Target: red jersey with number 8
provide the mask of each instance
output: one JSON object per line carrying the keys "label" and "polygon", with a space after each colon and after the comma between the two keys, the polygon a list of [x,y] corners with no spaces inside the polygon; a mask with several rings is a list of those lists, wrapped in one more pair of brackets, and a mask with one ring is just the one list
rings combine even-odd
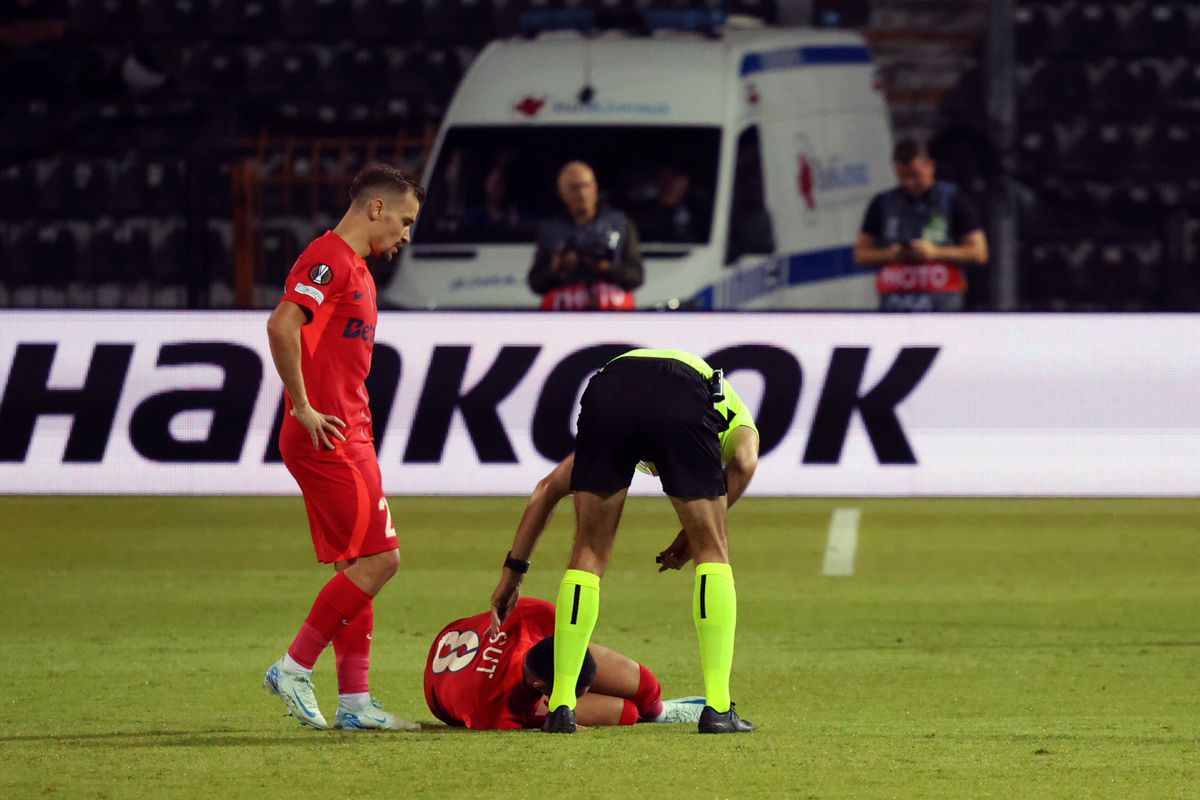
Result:
{"label": "red jersey with number 8", "polygon": [[546,713],[539,706],[543,695],[524,682],[523,669],[525,655],[533,645],[555,632],[555,606],[547,601],[521,597],[494,640],[488,638],[490,611],[450,623],[436,637],[430,650],[424,675],[424,687],[428,707],[437,718],[450,725],[479,730],[496,730],[540,727]]}

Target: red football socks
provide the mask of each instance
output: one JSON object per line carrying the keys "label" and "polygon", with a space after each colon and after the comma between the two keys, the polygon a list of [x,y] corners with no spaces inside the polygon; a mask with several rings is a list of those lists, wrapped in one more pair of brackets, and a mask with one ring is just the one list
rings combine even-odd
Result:
{"label": "red football socks", "polygon": [[368,675],[369,671],[371,639],[374,625],[373,604],[368,604],[350,623],[335,634],[332,641],[335,653],[339,695],[367,693],[369,689]]}
{"label": "red football socks", "polygon": [[320,655],[344,625],[349,625],[366,608],[371,604],[372,596],[357,586],[343,573],[338,573],[326,584],[318,595],[309,614],[288,651],[294,661],[307,669],[311,669]]}
{"label": "red football socks", "polygon": [[637,708],[641,719],[653,720],[658,718],[663,713],[663,705],[661,701],[661,687],[659,682],[652,672],[643,665],[639,665],[640,673],[639,687],[633,701]]}
{"label": "red football socks", "polygon": [[626,699],[623,702],[623,707],[619,724],[623,726],[635,724],[639,718],[639,712],[637,707],[633,701]]}

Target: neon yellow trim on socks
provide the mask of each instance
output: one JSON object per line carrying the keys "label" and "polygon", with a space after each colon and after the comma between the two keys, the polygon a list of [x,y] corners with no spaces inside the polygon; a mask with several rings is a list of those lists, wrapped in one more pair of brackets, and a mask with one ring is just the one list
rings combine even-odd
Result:
{"label": "neon yellow trim on socks", "polygon": [[554,652],[555,661],[553,690],[548,704],[550,711],[564,705],[574,710],[576,704],[575,688],[599,612],[600,576],[580,570],[567,569],[561,582],[556,604]]}
{"label": "neon yellow trim on socks", "polygon": [[697,564],[694,594],[693,615],[699,644],[707,704],[720,713],[728,712],[730,705],[730,681],[736,625],[736,594],[731,565],[709,562]]}

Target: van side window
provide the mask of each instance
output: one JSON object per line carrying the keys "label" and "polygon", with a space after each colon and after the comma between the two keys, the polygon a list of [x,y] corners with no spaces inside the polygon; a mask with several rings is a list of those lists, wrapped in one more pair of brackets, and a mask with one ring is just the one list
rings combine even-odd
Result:
{"label": "van side window", "polygon": [[771,217],[766,205],[759,131],[756,125],[743,131],[739,136],[736,148],[734,178],[727,249],[725,264],[729,265],[746,255],[769,255],[775,251]]}

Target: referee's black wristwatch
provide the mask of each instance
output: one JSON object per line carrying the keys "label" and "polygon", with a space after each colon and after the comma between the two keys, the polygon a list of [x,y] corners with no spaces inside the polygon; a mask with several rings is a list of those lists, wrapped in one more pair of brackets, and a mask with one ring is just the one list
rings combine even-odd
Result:
{"label": "referee's black wristwatch", "polygon": [[510,551],[507,555],[504,563],[504,567],[522,575],[526,574],[530,566],[530,561],[515,558]]}

